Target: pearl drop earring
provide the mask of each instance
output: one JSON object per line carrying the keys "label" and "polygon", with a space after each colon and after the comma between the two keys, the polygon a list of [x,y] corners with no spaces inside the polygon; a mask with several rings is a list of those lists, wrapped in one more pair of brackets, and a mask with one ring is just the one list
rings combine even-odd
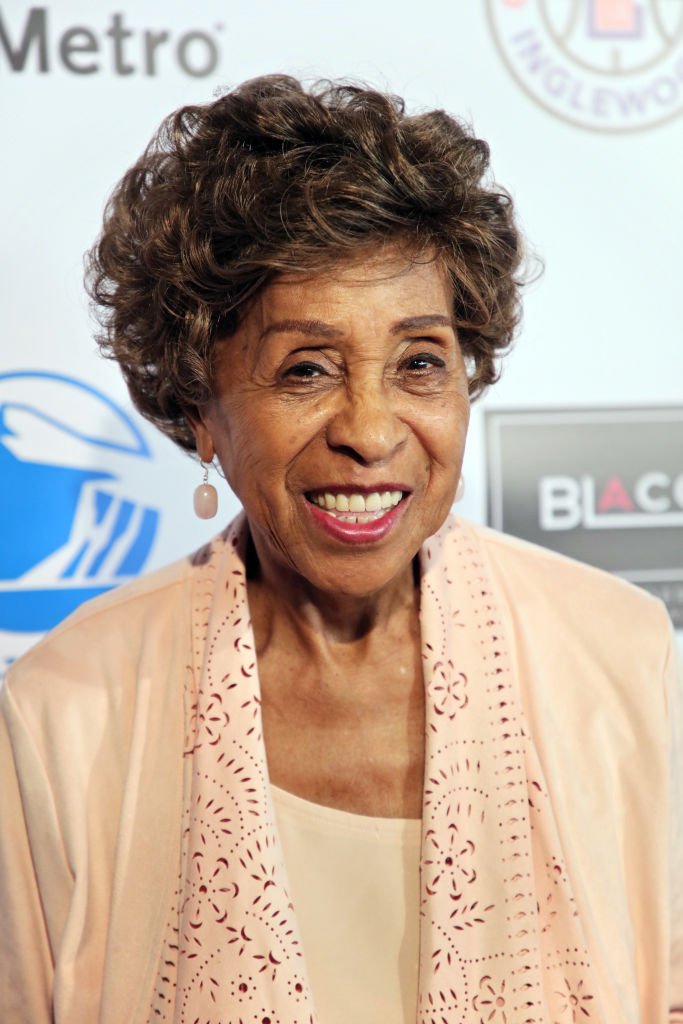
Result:
{"label": "pearl drop earring", "polygon": [[218,496],[216,488],[208,482],[208,467],[202,460],[201,464],[204,471],[203,479],[202,483],[195,488],[194,495],[194,510],[196,515],[201,519],[209,519],[216,516],[218,504]]}
{"label": "pearl drop earring", "polygon": [[464,478],[461,474],[456,489],[454,500],[455,502],[459,502],[463,499],[465,492],[465,483]]}

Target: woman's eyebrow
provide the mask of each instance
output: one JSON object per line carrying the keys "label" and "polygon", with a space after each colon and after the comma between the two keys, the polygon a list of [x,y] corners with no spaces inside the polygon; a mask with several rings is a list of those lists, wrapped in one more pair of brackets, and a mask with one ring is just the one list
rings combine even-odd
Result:
{"label": "woman's eyebrow", "polygon": [[297,333],[326,338],[338,338],[343,332],[329,324],[318,320],[285,319],[268,325],[262,332],[259,340],[262,341],[273,333],[286,332]]}
{"label": "woman's eyebrow", "polygon": [[[259,340],[263,341],[272,333],[296,333],[332,339],[340,337],[344,332],[328,323],[319,320],[299,319],[284,319],[268,325],[262,332]],[[455,325],[452,319],[442,314],[424,314],[426,315],[407,317],[395,322],[390,329],[392,336],[406,331],[419,330],[435,326],[445,326],[455,330]]]}
{"label": "woman's eyebrow", "polygon": [[390,328],[391,334],[399,334],[406,331],[419,330],[434,326],[445,326],[455,330],[455,325],[453,319],[441,314],[427,314],[429,315],[416,316],[404,318],[394,323]]}

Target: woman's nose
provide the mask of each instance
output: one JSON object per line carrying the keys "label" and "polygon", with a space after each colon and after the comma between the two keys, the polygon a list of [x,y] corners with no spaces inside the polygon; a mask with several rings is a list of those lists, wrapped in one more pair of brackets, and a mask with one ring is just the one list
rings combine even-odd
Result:
{"label": "woman's nose", "polygon": [[330,447],[338,451],[342,451],[364,465],[386,464],[407,440],[407,428],[390,397],[380,385],[353,392],[348,391],[339,396],[339,405],[328,423],[327,440]]}

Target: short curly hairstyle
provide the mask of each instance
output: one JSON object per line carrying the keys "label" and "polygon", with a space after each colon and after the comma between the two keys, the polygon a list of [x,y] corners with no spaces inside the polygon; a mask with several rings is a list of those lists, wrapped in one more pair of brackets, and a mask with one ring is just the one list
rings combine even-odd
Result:
{"label": "short curly hairstyle", "polygon": [[254,296],[278,273],[316,272],[393,238],[414,258],[441,258],[454,287],[454,320],[470,376],[470,395],[477,396],[498,377],[497,358],[508,348],[519,319],[522,249],[508,193],[487,181],[489,148],[461,122],[439,110],[408,116],[402,99],[358,85],[321,81],[308,90],[292,76],[272,75],[250,80],[205,105],[184,106],[164,120],[142,156],[117,185],[106,207],[102,234],[86,258],[86,284],[101,328],[97,339],[104,354],[119,361],[136,408],[183,448],[193,450],[196,443],[185,416],[212,396],[213,342],[234,332]]}

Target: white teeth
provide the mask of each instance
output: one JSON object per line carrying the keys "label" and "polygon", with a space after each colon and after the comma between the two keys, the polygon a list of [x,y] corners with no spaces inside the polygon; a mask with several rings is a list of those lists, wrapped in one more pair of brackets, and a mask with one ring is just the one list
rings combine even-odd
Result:
{"label": "white teeth", "polygon": [[355,514],[366,512],[373,513],[390,509],[396,506],[401,501],[402,493],[399,489],[394,491],[372,492],[366,495],[357,493],[351,494],[335,494],[328,492],[311,495],[311,500],[320,507],[328,511],[349,512]]}

